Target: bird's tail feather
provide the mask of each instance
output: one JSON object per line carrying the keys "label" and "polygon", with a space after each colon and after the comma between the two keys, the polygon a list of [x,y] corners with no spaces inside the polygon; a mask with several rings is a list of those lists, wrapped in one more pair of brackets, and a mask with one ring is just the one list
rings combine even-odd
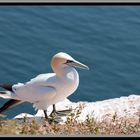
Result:
{"label": "bird's tail feather", "polygon": [[10,99],[11,97],[11,93],[12,95],[11,91],[0,91],[0,97],[7,99]]}
{"label": "bird's tail feather", "polygon": [[0,109],[0,113],[1,113],[7,110],[8,109],[13,108],[13,107],[18,105],[19,104],[23,103],[23,101],[12,99],[11,99],[5,103]]}
{"label": "bird's tail feather", "polygon": [[13,99],[10,98],[12,98],[11,93],[12,95],[12,91],[0,91],[0,97],[7,99],[10,99],[10,100],[5,103],[0,109],[0,113],[1,113],[7,110],[8,109],[12,108],[18,105],[19,104],[23,103],[24,101]]}

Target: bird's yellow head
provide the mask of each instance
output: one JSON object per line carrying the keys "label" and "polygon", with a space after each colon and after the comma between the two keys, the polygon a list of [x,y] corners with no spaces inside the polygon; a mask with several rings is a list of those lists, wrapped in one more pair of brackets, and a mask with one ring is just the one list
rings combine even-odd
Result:
{"label": "bird's yellow head", "polygon": [[68,54],[63,52],[61,52],[57,53],[57,54],[53,56],[51,63],[52,68],[54,71],[55,73],[56,71],[56,70],[60,68],[60,67],[63,68],[68,67],[72,67],[76,68],[76,67],[84,69],[89,69],[88,66],[85,65],[77,61],[69,55]]}

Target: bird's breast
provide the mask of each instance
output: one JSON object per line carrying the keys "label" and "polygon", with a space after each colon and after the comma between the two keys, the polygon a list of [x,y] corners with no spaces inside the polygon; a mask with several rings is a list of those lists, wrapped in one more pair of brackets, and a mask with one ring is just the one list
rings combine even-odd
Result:
{"label": "bird's breast", "polygon": [[79,76],[76,70],[71,70],[73,71],[69,71],[65,74],[66,75],[61,78],[60,77],[60,81],[57,89],[57,91],[60,93],[56,94],[66,98],[67,97],[73,93],[74,93],[77,88],[78,88],[79,82]]}

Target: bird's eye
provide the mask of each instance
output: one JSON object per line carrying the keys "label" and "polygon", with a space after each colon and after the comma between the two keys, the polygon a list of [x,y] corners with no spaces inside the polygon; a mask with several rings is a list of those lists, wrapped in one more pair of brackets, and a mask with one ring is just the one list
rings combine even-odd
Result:
{"label": "bird's eye", "polygon": [[66,64],[68,63],[72,63],[74,61],[70,60],[68,60],[67,59]]}

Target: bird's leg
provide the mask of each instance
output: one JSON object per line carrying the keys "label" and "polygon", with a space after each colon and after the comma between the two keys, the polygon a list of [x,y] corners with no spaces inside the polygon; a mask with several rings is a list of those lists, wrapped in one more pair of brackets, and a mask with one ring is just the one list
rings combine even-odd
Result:
{"label": "bird's leg", "polygon": [[62,120],[58,119],[56,121],[54,117],[50,118],[49,118],[47,114],[47,110],[43,110],[44,112],[45,117],[46,121],[48,121],[49,124],[52,124],[53,122],[56,123],[60,123],[58,122]]}
{"label": "bird's leg", "polygon": [[52,117],[56,117],[57,115],[57,113],[56,108],[54,103],[53,105],[53,109],[50,115]]}
{"label": "bird's leg", "polygon": [[50,115],[52,117],[53,116],[54,117],[58,115],[59,116],[65,116],[71,112],[73,110],[70,109],[66,110],[56,111],[56,108],[54,103],[53,105],[53,109]]}
{"label": "bird's leg", "polygon": [[53,123],[52,122],[52,120],[48,117],[47,112],[47,110],[43,110],[44,112],[45,117],[46,121],[48,121],[49,124]]}
{"label": "bird's leg", "polygon": [[48,120],[49,119],[47,114],[47,110],[42,110],[44,111],[45,119]]}

